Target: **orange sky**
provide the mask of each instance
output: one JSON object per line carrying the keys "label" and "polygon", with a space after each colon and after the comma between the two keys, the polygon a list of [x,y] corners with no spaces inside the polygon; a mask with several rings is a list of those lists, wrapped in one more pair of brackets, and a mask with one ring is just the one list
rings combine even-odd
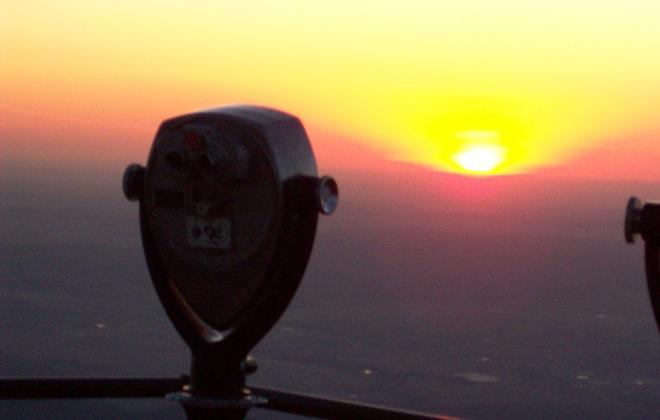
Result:
{"label": "orange sky", "polygon": [[555,1],[544,4],[520,0],[454,2],[330,2],[196,2],[72,1],[0,2],[0,153],[4,158],[35,161],[72,162],[82,159],[93,162],[143,161],[159,121],[167,117],[225,103],[257,103],[281,108],[302,117],[327,167],[361,165],[365,160],[348,150],[420,164],[437,170],[465,172],[456,157],[475,148],[489,148],[502,158],[491,171],[506,174],[561,167],[571,176],[652,180],[660,180],[660,148],[655,140],[660,132],[660,24],[660,4],[655,1]]}

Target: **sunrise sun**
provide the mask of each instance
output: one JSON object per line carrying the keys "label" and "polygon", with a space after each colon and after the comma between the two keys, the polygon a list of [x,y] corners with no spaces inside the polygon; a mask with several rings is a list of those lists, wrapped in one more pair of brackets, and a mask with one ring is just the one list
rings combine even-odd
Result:
{"label": "sunrise sun", "polygon": [[464,131],[456,134],[456,137],[462,140],[459,148],[451,157],[454,163],[466,172],[478,175],[485,175],[492,174],[505,160],[506,150],[499,142],[499,133],[491,131]]}
{"label": "sunrise sun", "polygon": [[502,147],[485,145],[481,146],[475,145],[466,148],[453,155],[453,160],[463,169],[467,171],[476,173],[487,174],[491,172],[501,164],[504,160],[504,151]]}

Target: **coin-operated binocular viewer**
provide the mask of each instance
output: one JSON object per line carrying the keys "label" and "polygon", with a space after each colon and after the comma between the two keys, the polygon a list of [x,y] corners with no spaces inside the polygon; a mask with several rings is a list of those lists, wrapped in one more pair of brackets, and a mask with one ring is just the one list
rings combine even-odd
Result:
{"label": "coin-operated binocular viewer", "polygon": [[261,398],[251,395],[245,388],[245,375],[257,367],[247,357],[248,353],[271,328],[285,310],[299,285],[311,253],[319,213],[331,214],[337,205],[339,188],[331,177],[318,177],[315,159],[303,126],[297,118],[275,110],[249,106],[238,106],[210,110],[177,117],[163,122],[154,140],[146,167],[131,164],[125,172],[123,186],[126,198],[139,201],[141,232],[146,259],[155,289],[171,321],[192,351],[190,382],[184,391],[169,394],[169,398],[180,401],[192,418],[220,412],[224,417],[242,417],[249,407],[260,402]]}
{"label": "coin-operated binocular viewer", "polygon": [[256,363],[247,354],[279,319],[296,292],[308,262],[316,231],[318,214],[332,214],[338,203],[338,186],[330,176],[319,177],[313,152],[301,122],[293,116],[272,109],[250,106],[235,106],[199,112],[170,119],[162,123],[153,143],[146,167],[136,164],[130,165],[124,173],[123,190],[129,200],[138,201],[143,247],[154,287],[171,321],[192,352],[190,375],[172,378],[0,378],[0,399],[159,398],[164,395],[182,404],[189,419],[242,419],[252,406],[293,414],[326,418],[403,419],[425,420],[441,418],[435,415],[257,387],[246,387],[246,375],[256,370]]}
{"label": "coin-operated binocular viewer", "polygon": [[660,202],[648,202],[644,204],[636,197],[631,197],[628,202],[625,216],[624,229],[625,238],[628,243],[634,243],[636,235],[641,235],[645,242],[645,265],[647,281],[650,297],[656,322],[660,332]]}

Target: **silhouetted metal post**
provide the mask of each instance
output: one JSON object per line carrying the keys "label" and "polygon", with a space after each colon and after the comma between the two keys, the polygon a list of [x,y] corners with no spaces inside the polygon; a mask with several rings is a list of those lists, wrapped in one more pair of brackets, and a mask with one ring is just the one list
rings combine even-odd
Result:
{"label": "silhouetted metal post", "polygon": [[641,235],[645,242],[645,266],[648,288],[651,302],[657,326],[660,333],[660,202],[648,202],[644,204],[636,197],[632,197],[628,201],[624,223],[624,234],[625,238],[628,243],[634,243],[636,235]]}

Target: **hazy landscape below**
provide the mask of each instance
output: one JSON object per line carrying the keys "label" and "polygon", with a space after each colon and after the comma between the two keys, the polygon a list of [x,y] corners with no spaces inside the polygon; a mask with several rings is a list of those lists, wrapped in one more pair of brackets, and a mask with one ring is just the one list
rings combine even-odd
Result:
{"label": "hazy landscape below", "polygon": [[[252,351],[261,366],[249,384],[471,418],[652,418],[660,411],[660,339],[651,312],[643,270],[643,247],[625,245],[622,232],[623,211],[629,195],[660,199],[660,184],[589,181],[532,175],[478,180],[431,172],[411,166],[393,164],[380,171],[340,171],[333,173],[341,186],[340,206],[335,215],[321,220],[312,258],[298,294],[276,328]],[[40,168],[5,164],[0,174],[0,376],[160,376],[186,374],[190,355],[163,312],[150,283],[140,243],[136,204],[125,201],[119,185],[123,168]],[[77,402],[0,402],[0,417],[183,418],[183,411],[167,401],[110,400]],[[251,418],[269,418],[272,413],[254,410]]]}

